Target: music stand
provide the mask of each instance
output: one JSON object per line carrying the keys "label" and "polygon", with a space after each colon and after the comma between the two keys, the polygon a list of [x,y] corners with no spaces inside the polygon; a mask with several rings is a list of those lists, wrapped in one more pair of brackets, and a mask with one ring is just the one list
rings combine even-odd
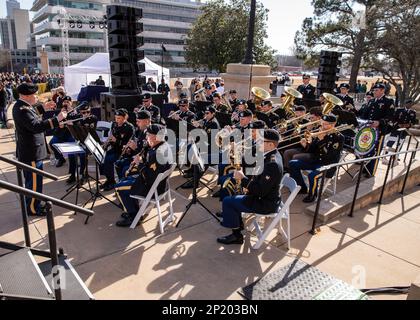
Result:
{"label": "music stand", "polygon": [[193,156],[191,162],[193,169],[193,188],[192,199],[181,216],[180,219],[176,225],[177,228],[189,210],[193,205],[198,204],[202,207],[212,216],[219,222],[221,221],[206,207],[202,203],[197,197],[197,190],[196,186],[198,185],[199,173],[200,168],[204,172],[204,162],[199,153],[199,151],[194,141],[191,147]]}
{"label": "music stand", "polygon": [[[104,161],[106,152],[101,146],[94,138],[91,134],[89,133],[84,142],[84,144],[89,151],[93,156],[95,160],[95,170],[96,174],[95,183],[95,191],[90,198],[86,202],[84,205],[85,207],[92,200],[91,210],[92,210],[97,200],[98,199],[102,198],[106,200],[110,203],[121,209],[121,206],[109,199],[104,195],[100,192],[99,183],[100,176],[99,171],[99,167]],[[90,216],[87,216],[85,222],[87,225]]]}
{"label": "music stand", "polygon": [[76,190],[76,196],[75,205],[77,205],[78,201],[79,194],[79,190],[82,189],[92,194],[92,191],[87,189],[81,185],[80,180],[78,166],[78,155],[82,155],[86,154],[85,150],[80,145],[78,142],[69,142],[65,143],[54,144],[54,147],[61,153],[63,157],[68,157],[72,155],[75,156],[76,166],[76,183],[66,190],[66,194],[60,199],[63,200],[67,197],[74,191]]}

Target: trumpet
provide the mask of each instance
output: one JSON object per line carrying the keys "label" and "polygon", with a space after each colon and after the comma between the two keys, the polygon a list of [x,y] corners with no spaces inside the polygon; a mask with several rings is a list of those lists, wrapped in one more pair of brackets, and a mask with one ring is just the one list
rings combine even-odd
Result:
{"label": "trumpet", "polygon": [[171,119],[173,118],[173,115],[174,117],[177,113],[178,115],[182,113],[181,110],[177,110],[179,111],[173,112],[167,117]]}
{"label": "trumpet", "polygon": [[[310,132],[308,131],[296,137],[293,137],[293,139],[299,137],[304,138],[307,140],[312,139],[320,135],[322,135],[326,134],[330,132],[340,132],[346,130],[352,129],[355,127],[352,125],[340,125],[342,126],[335,127],[327,130],[314,132]],[[280,147],[282,148],[278,148],[278,150],[282,150],[291,146],[302,143],[300,142],[302,141],[298,141],[293,143]]]}
{"label": "trumpet", "polygon": [[200,119],[202,120],[193,120],[191,123],[193,126],[199,128],[197,127],[202,127],[204,124],[205,119]]}
{"label": "trumpet", "polygon": [[296,117],[286,120],[281,121],[280,123],[273,127],[273,129],[286,129],[289,124],[302,119],[307,119],[305,118],[309,115],[308,114],[304,114],[304,115]]}

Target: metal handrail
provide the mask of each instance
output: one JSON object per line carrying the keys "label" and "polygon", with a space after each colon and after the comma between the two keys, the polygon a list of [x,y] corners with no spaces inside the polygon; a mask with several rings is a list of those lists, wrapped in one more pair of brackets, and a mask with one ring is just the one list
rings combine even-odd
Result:
{"label": "metal handrail", "polygon": [[388,153],[385,155],[376,156],[372,157],[359,159],[332,164],[320,167],[318,171],[322,172],[333,168],[345,165],[355,164],[356,163],[367,162],[373,160],[389,157],[393,156],[397,156],[401,154],[405,154],[420,151],[420,148],[416,148],[418,149],[413,149],[404,151],[396,152],[392,152]]}
{"label": "metal handrail", "polygon": [[2,180],[0,180],[0,187],[17,193],[22,194],[28,197],[35,198],[42,201],[49,202],[63,208],[78,212],[90,216],[91,216],[95,213],[91,210],[79,207],[73,204],[55,198],[47,195],[43,194],[21,187]]}
{"label": "metal handrail", "polygon": [[28,171],[30,171],[37,174],[53,180],[56,181],[60,178],[55,175],[51,174],[42,170],[35,168],[23,163],[1,155],[0,156],[0,161],[2,161],[13,165],[21,169]]}
{"label": "metal handrail", "polygon": [[[381,192],[380,197],[378,203],[381,205],[384,194],[387,180],[389,175],[390,169],[398,155],[411,153],[411,155],[408,166],[406,171],[402,188],[399,194],[404,194],[405,189],[412,163],[414,160],[416,153],[420,150],[419,146],[420,142],[416,139],[416,148],[409,150],[397,152],[392,152],[382,155],[366,158],[358,159],[350,161],[346,161],[328,165],[320,167],[318,170],[322,175],[320,185],[318,190],[318,194],[315,212],[312,225],[310,232],[312,235],[316,234],[316,223],[319,213],[321,199],[327,172],[330,169],[343,166],[357,163],[361,164],[351,206],[349,216],[353,218],[353,214],[361,180],[362,172],[365,166],[365,163],[370,161],[390,157],[387,168]],[[401,135],[398,139],[397,146],[398,146],[400,141]]]}

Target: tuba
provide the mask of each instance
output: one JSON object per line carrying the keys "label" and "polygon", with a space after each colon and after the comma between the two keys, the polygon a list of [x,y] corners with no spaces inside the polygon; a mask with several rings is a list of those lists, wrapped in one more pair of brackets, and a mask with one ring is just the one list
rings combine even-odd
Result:
{"label": "tuba", "polygon": [[253,87],[251,90],[251,92],[254,96],[254,102],[256,106],[257,106],[261,105],[262,101],[269,99],[270,99],[271,96],[269,92],[261,88],[257,87]]}
{"label": "tuba", "polygon": [[341,106],[345,105],[344,104],[341,99],[340,99],[334,95],[329,93],[323,93],[322,95],[326,100],[325,107],[324,105],[322,113],[325,115],[329,114],[334,108],[336,105]]}
{"label": "tuba", "polygon": [[295,99],[300,99],[303,97],[301,93],[295,89],[291,87],[285,87],[285,91],[286,97],[285,102],[280,106],[272,109],[271,111],[279,109],[280,107],[284,109],[286,113],[286,117],[287,117],[291,118],[289,120],[285,120],[279,123],[276,127],[279,129],[283,128],[283,129],[287,128],[288,124],[298,120],[306,116],[297,117],[291,107],[292,107],[293,104]]}

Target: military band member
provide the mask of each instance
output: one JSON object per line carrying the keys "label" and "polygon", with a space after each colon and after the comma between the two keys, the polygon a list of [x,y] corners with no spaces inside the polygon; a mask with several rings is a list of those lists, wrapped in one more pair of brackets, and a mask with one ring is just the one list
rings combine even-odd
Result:
{"label": "military band member", "polygon": [[112,190],[115,184],[114,169],[114,165],[117,160],[121,155],[122,150],[125,145],[131,140],[134,134],[134,126],[127,121],[128,112],[124,109],[118,109],[115,114],[115,120],[112,124],[110,136],[105,144],[104,149],[107,150],[103,166],[101,164],[101,174],[105,175],[107,181],[100,187],[106,191]]}
{"label": "military band member", "polygon": [[[293,160],[299,159],[303,161],[311,161],[314,155],[313,153],[308,153],[302,145],[294,145],[294,147],[289,149],[285,150],[283,154],[284,165],[285,171],[289,172],[289,164],[290,160],[295,159]],[[312,107],[309,112],[309,122],[313,122],[320,121],[323,115],[321,107]],[[307,126],[304,131],[308,131],[310,132],[318,130],[321,124],[313,124],[315,125]],[[304,133],[301,130],[300,134]]]}
{"label": "military band member", "polygon": [[314,101],[315,101],[315,92],[316,88],[310,84],[310,75],[306,74],[305,73],[302,77],[303,81],[303,84],[299,85],[297,89],[302,95],[302,99],[297,99],[296,98],[295,103],[299,105],[304,104],[302,105],[308,106],[308,104]]}
{"label": "military band member", "polygon": [[257,112],[256,115],[257,119],[265,122],[268,128],[271,128],[278,124],[280,118],[277,113],[271,111],[273,108],[272,102],[269,100],[264,100],[261,105],[260,112]]}
{"label": "military band member", "polygon": [[[46,131],[58,127],[60,122],[66,118],[67,113],[64,109],[56,117],[45,120],[42,119],[42,114],[46,111],[55,109],[55,102],[49,102],[43,105],[38,103],[36,95],[38,89],[37,85],[29,83],[23,83],[17,87],[19,98],[13,106],[13,117],[15,124],[16,146],[16,156],[19,161],[41,170],[43,169],[43,161],[47,156],[47,152],[44,133]],[[25,188],[41,193],[43,189],[43,177],[24,170]],[[29,215],[46,215],[45,206],[41,205],[40,201],[34,198],[25,197],[26,210]]]}
{"label": "military band member", "polygon": [[188,99],[181,99],[183,100],[179,100],[178,104],[179,110],[174,112],[170,113],[169,117],[177,121],[185,121],[189,125],[188,128],[191,129],[191,125],[193,120],[196,120],[196,116],[189,108],[189,103]]}
{"label": "military band member", "polygon": [[[130,197],[132,195],[136,195],[146,197],[158,175],[168,170],[173,162],[170,146],[165,142],[164,135],[158,134],[164,132],[164,127],[157,124],[153,124],[147,128],[147,141],[149,148],[144,164],[139,171],[138,175],[134,176],[124,184],[125,183],[120,183],[116,188],[117,196],[124,208],[124,212],[122,215],[122,219],[115,224],[120,227],[129,227],[133,221],[139,208],[138,205],[138,201]],[[159,195],[166,191],[167,186],[166,179],[158,185],[157,190]]]}
{"label": "military band member", "polygon": [[234,109],[235,109],[238,104],[239,100],[238,98],[237,91],[234,89],[233,89],[229,91],[230,99],[229,97],[229,102],[233,110]]}
{"label": "military band member", "polygon": [[141,110],[145,110],[149,112],[151,114],[152,118],[152,123],[160,123],[161,121],[160,111],[159,107],[156,106],[152,104],[152,97],[150,93],[146,93],[143,95],[142,106],[140,109]]}
{"label": "military band member", "polygon": [[123,154],[121,154],[120,159],[115,162],[115,168],[118,176],[120,180],[124,177],[133,160],[134,156],[141,152],[145,148],[146,135],[146,131],[147,127],[151,125],[151,121],[152,117],[149,111],[141,110],[136,115],[136,127],[133,139],[131,139],[123,149]]}
{"label": "military band member", "polygon": [[281,156],[277,150],[277,146],[280,138],[278,132],[272,129],[268,129],[264,131],[264,142],[259,151],[264,153],[264,164],[261,173],[250,178],[246,177],[242,171],[235,171],[234,176],[235,180],[240,182],[244,189],[245,194],[227,197],[223,200],[222,209],[223,220],[222,224],[224,227],[232,229],[232,234],[217,239],[218,242],[226,245],[233,244],[243,244],[243,236],[241,232],[243,229],[242,212],[247,213],[269,214],[275,212],[278,208],[281,202],[279,191],[280,184],[283,174],[283,168]]}
{"label": "military band member", "polygon": [[[374,85],[372,89],[373,91],[374,98],[370,100],[368,104],[360,114],[360,119],[371,121],[371,126],[379,131],[379,140],[374,150],[364,157],[371,157],[380,154],[382,149],[384,136],[388,133],[390,127],[389,125],[392,121],[395,109],[393,100],[386,97],[385,94],[385,84],[379,83]],[[378,159],[367,162],[365,169],[365,176],[370,177],[376,174]]]}
{"label": "military band member", "polygon": [[365,98],[365,103],[362,104],[361,108],[357,111],[357,115],[358,117],[362,117],[367,113],[369,102],[372,98],[373,100],[374,95],[372,91],[370,91],[366,93]]}
{"label": "military band member", "polygon": [[239,100],[237,100],[235,109],[232,114],[231,117],[231,121],[234,126],[238,125],[240,120],[240,113],[247,109],[247,104],[245,100],[241,99]]}
{"label": "military band member", "polygon": [[[302,187],[299,193],[304,194],[309,193],[303,200],[306,204],[316,200],[319,180],[322,175],[318,170],[321,166],[328,165],[339,161],[344,142],[344,138],[340,133],[333,130],[337,121],[337,117],[331,114],[329,115],[324,115],[321,124],[320,133],[315,133],[316,137],[304,138],[300,141],[306,152],[313,154],[313,158],[304,160],[300,159],[292,160],[289,163],[291,177]],[[301,170],[312,170],[308,176],[309,184],[309,190],[303,179]],[[327,172],[326,177],[330,178],[334,175],[336,168],[333,168]]]}
{"label": "military band member", "polygon": [[336,95],[343,103],[343,106],[340,107],[344,109],[344,110],[354,112],[352,113],[356,113],[357,112],[354,105],[354,99],[348,95],[349,89],[350,89],[350,85],[346,83],[342,83],[339,87],[340,93]]}
{"label": "military band member", "polygon": [[[398,152],[399,147],[401,147],[405,139],[408,134],[407,131],[412,125],[416,124],[417,120],[416,119],[416,111],[411,109],[412,105],[414,105],[413,101],[410,99],[406,101],[404,106],[396,108],[393,118],[392,123],[392,130],[387,142],[386,146],[388,150],[392,148],[396,142],[400,139],[400,144],[396,147]],[[387,157],[382,159],[383,164],[388,164],[389,159],[388,161]],[[400,130],[405,128],[406,130]]]}
{"label": "military band member", "polygon": [[216,92],[216,93],[213,94],[213,100],[214,106],[217,112],[226,113],[227,113],[231,112],[230,107],[222,103],[222,96],[221,94]]}

